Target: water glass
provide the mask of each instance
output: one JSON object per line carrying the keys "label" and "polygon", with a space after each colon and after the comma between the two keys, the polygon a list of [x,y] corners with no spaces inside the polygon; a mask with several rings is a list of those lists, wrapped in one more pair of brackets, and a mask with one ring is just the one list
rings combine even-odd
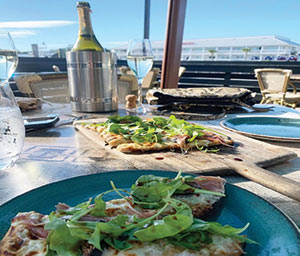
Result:
{"label": "water glass", "polygon": [[6,32],[0,32],[0,170],[2,170],[11,167],[19,157],[23,147],[25,136],[25,131],[24,122],[19,108],[16,102],[12,91],[9,85],[8,80],[15,70],[18,62],[17,53],[10,34]]}
{"label": "water glass", "polygon": [[19,157],[22,150],[25,137],[25,131],[23,119],[19,108],[17,105],[12,92],[8,83],[5,83],[0,86],[0,150],[0,170],[13,166],[15,162]]}

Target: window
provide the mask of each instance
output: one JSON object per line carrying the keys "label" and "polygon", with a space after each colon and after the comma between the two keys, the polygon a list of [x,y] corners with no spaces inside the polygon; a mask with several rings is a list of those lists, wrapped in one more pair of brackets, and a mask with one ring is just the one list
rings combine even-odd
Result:
{"label": "window", "polygon": [[244,59],[244,55],[235,55],[231,57],[233,58],[231,59]]}
{"label": "window", "polygon": [[202,52],[203,50],[203,48],[202,48],[196,47],[198,48],[192,48],[192,51],[195,52]]}
{"label": "window", "polygon": [[261,50],[261,47],[257,47],[259,46],[255,47],[250,47],[251,51],[257,51]]}
{"label": "window", "polygon": [[230,51],[230,47],[220,47],[219,46],[218,51]]}
{"label": "window", "polygon": [[226,55],[219,55],[218,58],[221,59],[230,59],[230,56]]}
{"label": "window", "polygon": [[266,51],[277,51],[278,47],[279,46],[265,46],[264,49]]}
{"label": "window", "polygon": [[216,48],[215,47],[211,47],[209,48],[205,48],[205,51],[208,52],[210,50],[216,50]]}
{"label": "window", "polygon": [[190,58],[190,56],[188,55],[182,55],[181,58],[183,60],[189,60]]}
{"label": "window", "polygon": [[182,51],[185,52],[189,52],[191,48],[182,48]]}
{"label": "window", "polygon": [[232,47],[232,50],[235,51],[240,51],[244,48],[242,47]]}
{"label": "window", "polygon": [[196,56],[192,56],[191,59],[193,60],[197,60],[202,59],[202,56],[198,55],[194,55]]}

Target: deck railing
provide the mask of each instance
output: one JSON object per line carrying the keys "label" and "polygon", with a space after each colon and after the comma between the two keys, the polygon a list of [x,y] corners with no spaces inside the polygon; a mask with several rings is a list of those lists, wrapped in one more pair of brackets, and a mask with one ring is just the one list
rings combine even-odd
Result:
{"label": "deck railing", "polygon": [[[179,87],[183,88],[192,87],[233,87],[246,88],[251,90],[254,92],[259,92],[258,84],[254,74],[254,69],[259,68],[279,68],[292,70],[293,74],[300,74],[300,62],[267,61],[182,61],[180,65],[186,67],[186,71],[181,78],[179,82]],[[55,65],[59,67],[62,72],[67,70],[65,59],[53,58],[38,58],[20,57],[18,66],[16,72],[52,72],[53,70],[52,66]],[[118,60],[117,66],[126,66],[127,64],[126,60]],[[153,66],[161,69],[161,61],[155,61]],[[296,84],[299,91],[300,89],[300,83]]]}
{"label": "deck railing", "polygon": [[[246,88],[259,93],[259,87],[254,73],[254,69],[259,68],[274,68],[289,69],[293,71],[293,74],[300,74],[300,62],[264,61],[182,61],[180,65],[185,67],[186,71],[181,78],[179,82],[179,87],[183,88],[192,87],[231,87]],[[153,66],[161,68],[161,61],[155,61]],[[120,60],[117,65],[127,65],[125,60]],[[300,82],[297,86],[300,91]]]}

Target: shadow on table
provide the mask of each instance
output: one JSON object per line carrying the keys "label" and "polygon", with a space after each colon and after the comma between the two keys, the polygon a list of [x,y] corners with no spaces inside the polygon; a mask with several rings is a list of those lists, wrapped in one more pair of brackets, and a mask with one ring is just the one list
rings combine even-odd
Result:
{"label": "shadow on table", "polygon": [[26,137],[73,137],[75,133],[74,129],[71,127],[61,127],[59,128],[54,128],[39,130],[26,132]]}

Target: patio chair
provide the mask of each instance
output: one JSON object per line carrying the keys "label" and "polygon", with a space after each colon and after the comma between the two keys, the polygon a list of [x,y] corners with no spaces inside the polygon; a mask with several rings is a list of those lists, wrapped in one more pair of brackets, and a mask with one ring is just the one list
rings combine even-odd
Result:
{"label": "patio chair", "polygon": [[67,78],[62,78],[60,79],[51,79],[47,80],[35,81],[30,82],[29,86],[31,89],[33,93],[35,98],[40,98],[46,101],[54,103],[66,103],[70,102],[70,98],[68,80]]}
{"label": "patio chair", "polygon": [[148,72],[146,76],[145,76],[143,80],[142,87],[143,91],[148,91],[148,90],[153,88],[159,86],[159,82],[157,80],[157,76],[159,75],[160,69],[158,68],[152,68],[152,70]]}
{"label": "patio chair", "polygon": [[180,79],[182,75],[183,75],[186,70],[186,68],[182,66],[180,66],[179,69],[179,74],[178,75],[179,79]]}
{"label": "patio chair", "polygon": [[121,103],[125,103],[125,97],[130,94],[137,95],[138,87],[138,83],[136,77],[132,74],[127,74],[126,72],[124,73],[123,73],[119,76],[117,84],[117,88],[119,101]]}
{"label": "patio chair", "polygon": [[[121,66],[119,70],[121,74],[118,79],[118,92],[119,102],[121,103],[125,103],[125,99],[126,95],[131,94],[137,95],[138,91],[138,84],[136,76],[133,73],[130,69],[130,68],[126,66]],[[159,82],[157,80],[157,76],[159,75],[160,69],[158,68],[152,68],[143,79],[142,88],[142,92],[144,97],[145,96],[148,90],[153,88],[159,86]]]}
{"label": "patio chair", "polygon": [[14,79],[16,83],[18,89],[22,94],[27,96],[28,97],[35,97],[35,96],[31,88],[30,87],[30,83],[34,82],[35,81],[40,81],[42,80],[41,76],[38,75],[34,73],[27,73],[29,74],[15,76]]}
{"label": "patio chair", "polygon": [[[157,76],[159,75],[160,69],[158,68],[152,68],[143,79],[142,87],[144,91],[151,89],[159,85],[159,83],[157,80]],[[134,74],[129,67],[125,66],[121,66],[119,69],[122,78],[122,75],[130,75],[134,76]]]}
{"label": "patio chair", "polygon": [[[280,104],[281,105],[296,108],[297,104],[300,103],[300,94],[297,93],[297,88],[293,84],[289,83],[289,79],[292,73],[292,70],[276,69],[255,69],[255,74],[257,78],[260,89],[262,96],[261,104],[268,103]],[[288,86],[293,86],[293,92],[288,92]]]}

